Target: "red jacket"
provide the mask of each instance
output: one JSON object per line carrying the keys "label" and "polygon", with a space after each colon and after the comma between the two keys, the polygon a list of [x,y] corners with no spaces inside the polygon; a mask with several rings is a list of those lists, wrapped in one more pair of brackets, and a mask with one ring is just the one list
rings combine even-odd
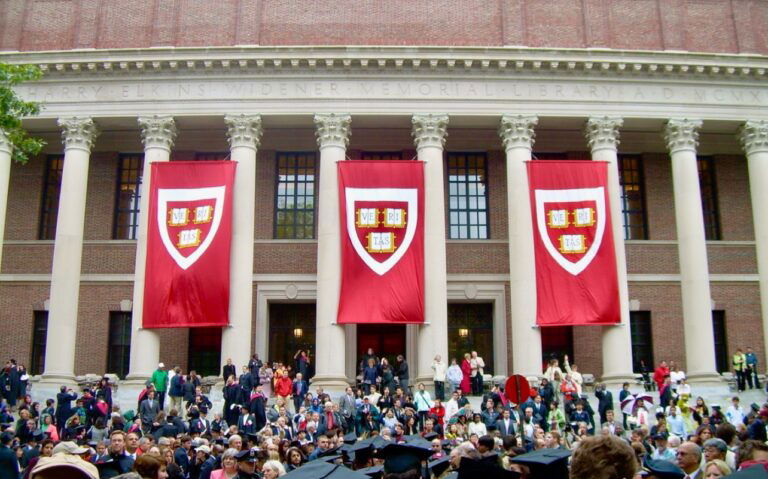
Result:
{"label": "red jacket", "polygon": [[433,406],[429,411],[429,415],[437,417],[437,420],[438,424],[443,425],[443,422],[445,414],[445,407],[441,405],[441,406],[437,407]]}
{"label": "red jacket", "polygon": [[290,378],[286,376],[283,376],[276,382],[275,391],[278,396],[286,396],[286,397],[291,395],[292,387],[292,382]]}
{"label": "red jacket", "polygon": [[659,366],[659,367],[655,369],[653,377],[654,382],[657,384],[657,388],[660,390],[664,382],[664,377],[669,375],[670,371],[668,367],[663,367]]}

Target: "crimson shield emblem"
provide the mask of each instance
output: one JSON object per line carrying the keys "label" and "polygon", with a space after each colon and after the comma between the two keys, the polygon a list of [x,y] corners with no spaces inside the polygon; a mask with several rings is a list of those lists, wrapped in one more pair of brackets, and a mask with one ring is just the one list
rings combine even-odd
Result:
{"label": "crimson shield emblem", "polygon": [[221,223],[224,208],[225,186],[185,189],[158,189],[157,222],[161,239],[168,253],[181,268],[185,270],[194,264],[205,252],[213,241]]}
{"label": "crimson shield emblem", "polygon": [[355,251],[369,268],[380,276],[388,272],[403,256],[411,244],[415,234],[418,217],[418,189],[398,188],[345,188],[346,208],[346,230]]}
{"label": "crimson shield emblem", "polygon": [[606,220],[605,194],[603,187],[592,188],[553,190],[535,190],[535,202],[538,232],[547,251],[560,266],[574,276],[580,274],[594,259],[600,247],[605,230]]}

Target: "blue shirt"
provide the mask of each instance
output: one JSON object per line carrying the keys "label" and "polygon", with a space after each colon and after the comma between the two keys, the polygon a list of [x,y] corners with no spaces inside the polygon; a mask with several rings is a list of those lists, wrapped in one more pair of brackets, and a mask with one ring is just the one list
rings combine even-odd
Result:
{"label": "blue shirt", "polygon": [[678,415],[674,416],[667,416],[667,422],[669,426],[671,433],[683,439],[686,437],[685,424],[681,416]]}

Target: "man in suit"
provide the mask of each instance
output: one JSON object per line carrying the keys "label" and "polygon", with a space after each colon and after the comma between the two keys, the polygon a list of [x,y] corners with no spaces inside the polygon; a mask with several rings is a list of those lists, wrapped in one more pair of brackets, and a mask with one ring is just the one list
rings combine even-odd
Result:
{"label": "man in suit", "polygon": [[605,383],[597,385],[595,392],[595,395],[598,400],[598,411],[600,416],[600,420],[601,424],[607,422],[606,415],[607,410],[613,410],[614,406],[612,393],[606,389]]}
{"label": "man in suit", "polygon": [[238,419],[237,425],[239,433],[244,435],[249,434],[254,434],[257,432],[256,427],[256,419],[254,415],[250,412],[248,406],[245,405],[241,407],[241,413]]}
{"label": "man in suit", "polygon": [[207,411],[201,409],[199,412],[199,416],[195,418],[190,421],[190,434],[198,434],[199,436],[203,436],[211,432],[211,426],[210,422],[207,418]]}
{"label": "man in suit", "polygon": [[185,477],[189,469],[190,462],[189,459],[189,452],[191,448],[192,444],[192,438],[189,436],[183,436],[180,440],[181,446],[175,450],[174,455],[174,462],[178,465],[182,472]]}
{"label": "man in suit", "polygon": [[119,430],[114,430],[110,436],[110,445],[108,450],[109,454],[96,464],[100,474],[100,478],[107,479],[129,472],[133,466],[134,460],[127,455],[125,451],[126,436],[124,432]]}
{"label": "man in suit", "polygon": [[294,411],[298,412],[304,399],[304,398],[308,391],[308,387],[307,383],[303,379],[302,373],[297,373],[292,385],[292,389],[291,393],[293,397],[294,407]]}
{"label": "man in suit", "polygon": [[345,394],[340,397],[339,404],[340,410],[345,419],[348,426],[354,423],[354,419],[357,413],[355,399],[352,388],[348,386],[345,391]]}
{"label": "man in suit", "polygon": [[225,382],[226,382],[229,377],[233,375],[236,379],[237,378],[237,374],[235,365],[232,364],[232,362],[231,358],[228,358],[225,365],[223,367],[223,378]]}
{"label": "man in suit", "polygon": [[548,411],[546,405],[544,404],[540,395],[536,394],[533,402],[529,407],[533,407],[534,418],[537,423],[541,426],[544,431],[547,431],[549,426],[547,422]]}
{"label": "man in suit", "polygon": [[263,363],[259,358],[258,354],[254,354],[248,364],[248,368],[252,376],[256,378],[256,382],[258,382],[258,374],[263,364]]}
{"label": "man in suit", "polygon": [[151,428],[157,415],[160,411],[160,407],[159,403],[155,398],[155,391],[151,390],[147,393],[147,398],[142,401],[139,412],[141,419],[143,428],[145,433],[152,429]]}
{"label": "man in suit", "polygon": [[74,414],[74,410],[72,409],[71,402],[77,399],[77,394],[65,386],[61,386],[60,391],[57,395],[57,404],[55,413],[56,419],[56,425],[61,435],[68,419]]}
{"label": "man in suit", "polygon": [[243,366],[243,372],[240,376],[238,381],[240,388],[240,404],[247,404],[250,398],[250,394],[254,386],[253,376],[247,366]]}
{"label": "man in suit", "polygon": [[343,427],[344,423],[341,415],[333,410],[333,403],[329,401],[325,403],[323,412],[321,413],[318,428],[318,433],[322,435],[328,433],[328,432],[338,428]]}
{"label": "man in suit", "polygon": [[496,421],[496,429],[500,433],[502,437],[507,436],[515,436],[516,431],[515,421],[511,417],[510,411],[506,409],[502,411],[502,418]]}
{"label": "man in suit", "polygon": [[11,450],[10,446],[14,437],[13,433],[9,431],[4,431],[0,437],[0,479],[18,479],[19,475],[19,464],[15,453]]}
{"label": "man in suit", "polygon": [[621,422],[615,420],[614,411],[610,409],[606,411],[606,421],[601,424],[602,430],[607,428],[611,435],[612,434],[621,437],[623,437],[625,431],[621,423]]}

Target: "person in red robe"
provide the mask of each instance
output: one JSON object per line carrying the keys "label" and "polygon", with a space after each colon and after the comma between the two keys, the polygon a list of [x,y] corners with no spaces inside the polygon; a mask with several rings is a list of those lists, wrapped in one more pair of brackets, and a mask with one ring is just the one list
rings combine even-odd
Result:
{"label": "person in red robe", "polygon": [[471,391],[470,381],[471,377],[471,373],[470,354],[466,352],[461,365],[461,369],[463,374],[462,380],[460,384],[460,388],[464,395],[469,395]]}
{"label": "person in red robe", "polygon": [[653,377],[654,382],[656,382],[658,390],[661,390],[664,383],[664,378],[670,374],[670,369],[664,359],[656,369],[655,369]]}

